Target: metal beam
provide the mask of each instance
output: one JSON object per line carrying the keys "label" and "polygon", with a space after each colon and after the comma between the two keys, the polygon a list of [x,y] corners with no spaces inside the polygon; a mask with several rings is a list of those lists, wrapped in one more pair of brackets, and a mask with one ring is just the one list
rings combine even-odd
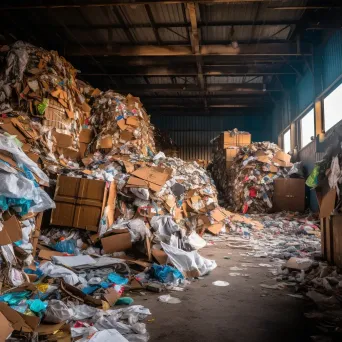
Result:
{"label": "metal beam", "polygon": [[[285,42],[287,43],[252,44],[248,45],[240,44],[238,48],[234,48],[229,45],[201,45],[198,52],[202,55],[241,56],[289,56],[312,55],[311,44],[302,43],[300,52],[297,51],[297,44],[295,43]],[[112,51],[107,51],[106,46],[103,45],[99,46],[86,46],[86,50],[94,56],[167,56],[188,56],[193,54],[191,47],[187,46],[172,45],[160,46],[153,45],[133,46],[122,46],[116,45]],[[71,46],[66,50],[66,54],[70,56],[81,56],[87,53],[83,48],[76,46]]]}
{"label": "metal beam", "polygon": [[313,6],[270,6],[266,7],[269,9],[278,10],[318,10],[325,9],[323,10],[337,9],[342,8],[342,6],[340,5],[320,5],[316,6],[312,5]]}
{"label": "metal beam", "polygon": [[125,22],[120,12],[120,9],[117,7],[113,6],[113,11],[115,14],[115,15],[120,23],[121,26],[124,30],[124,32],[128,40],[133,44],[135,43],[135,40],[131,32],[128,27],[127,27]]}
{"label": "metal beam", "polygon": [[[221,91],[237,93],[260,93],[262,94],[266,92],[276,92],[283,91],[280,89],[265,89],[263,84],[256,83],[252,84],[240,83],[235,84],[231,83],[232,84],[207,84],[207,92],[216,92]],[[120,89],[121,92],[133,92],[156,91],[164,91],[162,90],[171,91],[198,91],[205,95],[205,93],[198,85],[190,84],[173,84],[151,84],[145,85],[135,84],[127,85],[127,88]]]}
{"label": "metal beam", "polygon": [[[297,20],[280,20],[278,21],[237,21],[226,21],[204,22],[198,21],[197,25],[199,29],[200,28],[210,27],[231,26],[278,26],[295,25],[300,22]],[[67,26],[71,29],[86,31],[97,30],[105,30],[109,28],[114,29],[125,29],[121,24],[101,24],[93,25],[89,27],[82,25],[72,24]],[[192,25],[186,22],[184,23],[154,23],[154,27],[157,29],[174,28],[181,28],[183,27],[188,28]],[[126,27],[131,29],[138,28],[151,28],[151,23],[127,23]],[[62,27],[55,25],[45,25],[43,24],[39,27],[43,29],[48,28],[52,28],[56,30]],[[318,25],[315,23],[310,23],[307,27],[314,27]],[[329,24],[328,22],[324,25],[329,28]]]}
{"label": "metal beam", "polygon": [[21,5],[23,4],[9,6],[5,5],[1,6],[0,8],[3,9],[14,11],[32,9],[52,9],[65,8],[96,7],[121,6],[125,6],[153,4],[168,4],[195,3],[206,3],[210,4],[217,3],[246,3],[265,2],[269,2],[269,0],[159,0],[155,1],[151,0],[150,1],[142,0],[135,0],[119,1],[113,2],[113,0],[109,0],[100,2],[90,2],[86,0],[83,0],[76,3],[68,1],[66,1],[63,3],[57,2],[53,4],[39,4],[32,2],[29,4]]}
{"label": "metal beam", "polygon": [[159,34],[158,29],[155,23],[152,11],[150,7],[150,5],[145,5],[145,9],[147,13],[150,23],[155,35],[156,41],[157,41],[160,46],[162,42],[162,41]]}
{"label": "metal beam", "polygon": [[[187,9],[189,14],[191,26],[190,36],[192,51],[195,56],[196,56],[197,74],[198,81],[202,91],[205,91],[206,86],[205,85],[205,79],[203,75],[202,61],[202,57],[200,55],[200,47],[198,29],[197,24],[196,7],[195,3],[188,3],[187,5]],[[207,100],[206,96],[204,96],[204,105],[206,109],[208,107]]]}

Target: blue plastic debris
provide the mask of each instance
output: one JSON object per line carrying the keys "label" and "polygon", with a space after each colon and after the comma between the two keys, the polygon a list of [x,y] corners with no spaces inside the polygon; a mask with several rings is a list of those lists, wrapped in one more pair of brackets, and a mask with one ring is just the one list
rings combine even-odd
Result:
{"label": "blue plastic debris", "polygon": [[39,299],[35,299],[33,300],[27,300],[27,304],[29,305],[29,308],[32,312],[37,313],[45,312],[49,304],[42,301]]}
{"label": "blue plastic debris", "polygon": [[153,264],[152,267],[152,276],[162,283],[166,283],[173,282],[178,279],[182,279],[184,278],[181,272],[176,269],[172,267],[167,265],[163,265]]}
{"label": "blue plastic debris", "polygon": [[120,275],[116,273],[110,273],[108,276],[108,280],[112,283],[114,283],[120,285],[124,285],[128,284],[128,279],[123,277]]}

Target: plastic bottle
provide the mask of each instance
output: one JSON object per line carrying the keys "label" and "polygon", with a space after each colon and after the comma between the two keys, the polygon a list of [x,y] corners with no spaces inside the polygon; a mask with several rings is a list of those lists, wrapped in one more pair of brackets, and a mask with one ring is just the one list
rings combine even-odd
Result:
{"label": "plastic bottle", "polygon": [[52,247],[56,250],[63,253],[74,254],[76,254],[76,244],[75,240],[67,240],[64,238],[62,238]]}

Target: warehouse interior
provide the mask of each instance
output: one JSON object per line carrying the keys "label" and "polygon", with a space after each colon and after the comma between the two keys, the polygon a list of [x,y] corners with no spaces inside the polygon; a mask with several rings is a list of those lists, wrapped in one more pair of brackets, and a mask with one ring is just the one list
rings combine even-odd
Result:
{"label": "warehouse interior", "polygon": [[[13,0],[0,3],[0,180],[5,184],[2,173],[14,175],[18,171],[36,185],[26,195],[13,195],[12,190],[0,187],[0,325],[0,341],[105,341],[134,342],[187,340],[192,341],[314,341],[331,342],[340,340],[342,332],[342,224],[340,192],[342,177],[342,4],[336,0]],[[59,126],[46,117],[56,100],[69,126]],[[12,221],[16,216],[18,230],[36,227],[27,233],[16,235]],[[103,183],[100,190],[82,184],[91,179]],[[99,271],[106,267],[113,267],[108,279]],[[44,209],[36,208],[39,195],[46,202]],[[89,262],[105,260],[103,266],[84,266]],[[89,214],[87,206],[97,207],[101,214]],[[114,314],[114,304],[129,310]],[[23,209],[23,198],[30,200],[31,209]],[[15,148],[1,141],[15,138]],[[167,140],[168,146],[158,143],[157,135]],[[64,268],[58,276],[53,275],[54,267]],[[78,189],[71,195],[71,177]],[[39,323],[27,320],[28,315],[39,319]],[[48,321],[48,314],[61,318]],[[47,197],[33,190],[38,187]]]}

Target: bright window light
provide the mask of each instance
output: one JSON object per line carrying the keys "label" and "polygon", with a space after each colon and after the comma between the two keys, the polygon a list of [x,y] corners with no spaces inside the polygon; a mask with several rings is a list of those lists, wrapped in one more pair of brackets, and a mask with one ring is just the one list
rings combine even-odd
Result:
{"label": "bright window light", "polygon": [[324,99],[324,115],[325,131],[327,131],[334,126],[340,121],[342,120],[342,111],[341,107],[342,101],[342,84],[338,87],[332,92]]}
{"label": "bright window light", "polygon": [[287,153],[291,151],[291,138],[290,129],[289,129],[284,133],[283,138],[283,148],[285,153]]}
{"label": "bright window light", "polygon": [[314,132],[315,128],[314,127],[314,109],[313,109],[307,113],[301,120],[301,148],[305,147],[307,145],[312,141],[311,137],[315,135]]}

